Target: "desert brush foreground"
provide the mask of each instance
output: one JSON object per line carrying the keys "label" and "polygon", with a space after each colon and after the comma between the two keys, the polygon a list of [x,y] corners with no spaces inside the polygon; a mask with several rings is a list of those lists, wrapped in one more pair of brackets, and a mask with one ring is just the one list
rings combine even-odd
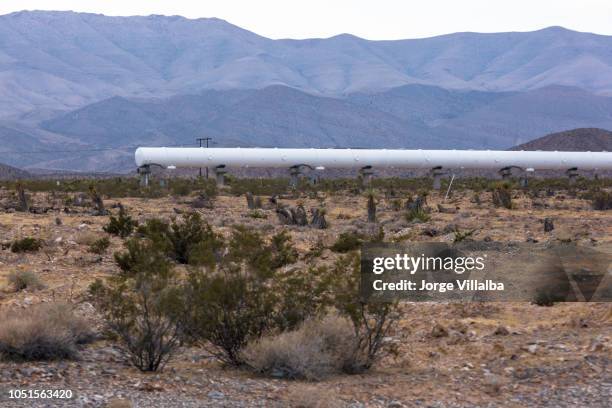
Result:
{"label": "desert brush foreground", "polygon": [[[440,193],[429,189],[426,181],[375,180],[373,187],[364,190],[349,182],[325,182],[317,189],[302,184],[295,192],[285,187],[286,180],[230,180],[230,186],[218,189],[209,183],[169,179],[164,186],[141,192],[134,178],[114,182],[130,186],[118,192],[111,188],[112,181],[81,181],[5,183],[0,188],[0,316],[0,389],[71,389],[77,396],[71,400],[1,400],[0,406],[198,407],[203,406],[250,407],[479,407],[483,406],[608,407],[612,396],[611,356],[612,306],[608,303],[555,303],[547,306],[533,303],[402,303],[397,306],[397,316],[386,332],[372,366],[354,373],[333,372],[323,375],[287,376],[285,371],[259,372],[224,362],[200,341],[181,341],[167,363],[154,372],[138,370],[128,356],[120,336],[112,331],[92,296],[91,285],[122,273],[114,254],[126,251],[126,243],[137,231],[122,236],[109,232],[109,215],[117,217],[121,210],[142,227],[149,218],[181,222],[195,211],[222,240],[230,241],[238,224],[260,234],[265,243],[285,230],[295,254],[285,258],[278,270],[283,274],[306,274],[314,267],[331,267],[341,258],[357,253],[361,241],[380,240],[387,242],[472,240],[529,242],[564,241],[612,252],[612,217],[609,181],[580,181],[574,188],[561,181],[535,181],[527,188],[487,181],[459,181],[446,200],[444,187]],[[1,344],[15,342],[9,331],[22,324],[9,316],[21,316],[42,304],[61,306],[48,321],[72,315],[67,331],[79,334],[74,347],[41,359],[35,354],[22,355]],[[189,260],[170,263],[179,277],[186,276],[190,269]],[[266,347],[292,341],[288,336],[278,338]]]}

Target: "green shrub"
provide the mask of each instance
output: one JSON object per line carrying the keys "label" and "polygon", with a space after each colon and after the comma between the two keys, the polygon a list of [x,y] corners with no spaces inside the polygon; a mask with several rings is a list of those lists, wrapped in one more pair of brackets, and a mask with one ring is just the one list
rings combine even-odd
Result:
{"label": "green shrub", "polygon": [[180,345],[181,337],[181,314],[185,305],[182,299],[181,287],[174,270],[165,253],[164,248],[149,240],[133,238],[126,243],[127,253],[115,255],[122,272],[107,280],[106,284],[99,280],[90,286],[90,295],[99,310],[104,317],[109,328],[121,341],[124,351],[133,365],[143,371],[156,371],[162,368]]}
{"label": "green shrub", "polygon": [[612,193],[604,191],[599,191],[592,194],[592,205],[593,209],[602,211],[607,210],[612,210]]}
{"label": "green shrub", "polygon": [[271,267],[274,269],[287,265],[295,263],[298,258],[298,253],[292,243],[290,235],[284,230],[272,236],[270,244],[267,246],[267,250],[271,253]]}
{"label": "green shrub", "polygon": [[344,253],[349,252],[358,249],[363,244],[364,240],[363,235],[356,232],[344,232],[339,235],[335,243],[330,248],[333,252]]}
{"label": "green shrub", "polygon": [[100,255],[105,253],[109,247],[110,246],[110,242],[109,238],[105,237],[96,240],[89,245],[89,247],[88,251],[92,253]]}
{"label": "green shrub", "polygon": [[247,216],[254,219],[267,219],[267,215],[263,211],[256,209],[254,210],[252,210],[247,213]]}
{"label": "green shrub", "polygon": [[410,209],[406,212],[405,217],[406,221],[409,222],[418,222],[423,223],[428,222],[431,218],[431,216],[421,207],[417,207]]}
{"label": "green shrub", "polygon": [[38,276],[34,273],[30,271],[16,271],[18,272],[13,272],[8,275],[8,280],[9,284],[13,286],[13,288],[16,292],[27,289],[30,290],[38,290],[44,288],[45,286],[40,280]]}
{"label": "green shrub", "polygon": [[138,229],[139,234],[155,243],[160,248],[164,249],[168,257],[181,264],[202,265],[209,265],[214,264],[217,252],[222,245],[222,240],[220,236],[213,231],[211,226],[200,217],[199,213],[194,212],[186,214],[179,220],[175,219],[170,225],[163,221],[158,219],[151,219]]}
{"label": "green shrub", "polygon": [[109,224],[103,227],[104,231],[110,234],[120,236],[121,238],[125,238],[129,236],[137,226],[137,222],[132,219],[127,213],[124,207],[119,203],[119,212],[117,217],[111,215],[109,219]]}
{"label": "green shrub", "polygon": [[351,354],[342,370],[348,373],[359,373],[369,369],[380,355],[384,345],[383,340],[397,319],[397,303],[390,303],[371,301],[362,297],[360,293],[361,268],[359,254],[352,254],[339,259],[331,270],[329,286],[331,303],[341,316],[345,316],[352,322],[355,335],[355,341],[351,350]]}
{"label": "green shrub", "polygon": [[186,298],[189,306],[186,311],[188,318],[187,331],[193,340],[209,348],[210,352],[223,362],[240,367],[244,362],[241,351],[250,339],[258,338],[272,326],[274,309],[279,295],[269,288],[273,273],[259,273],[253,268],[246,269],[236,265],[221,266],[216,272],[203,268],[191,268]]}
{"label": "green shrub", "polygon": [[303,303],[312,301],[312,297],[296,297],[297,291],[308,292],[314,283],[307,280],[292,280],[293,274],[282,276],[277,269],[282,266],[295,261],[297,254],[290,243],[289,237],[284,233],[276,234],[268,245],[260,234],[243,226],[235,226],[227,248],[227,254],[214,265],[202,268],[190,268],[186,292],[186,309],[184,315],[188,317],[188,332],[194,341],[208,347],[211,353],[225,363],[237,366],[245,364],[241,351],[250,340],[259,338],[265,333],[279,328],[292,327],[304,318],[303,313],[311,309]]}
{"label": "green shrub", "polygon": [[468,231],[461,231],[457,228],[454,233],[454,238],[453,242],[457,243],[461,242],[470,237],[477,231],[477,229],[473,229]]}
{"label": "green shrub", "polygon": [[15,253],[26,252],[35,252],[41,249],[43,245],[43,241],[42,240],[30,237],[25,238],[13,241],[11,245],[11,251]]}
{"label": "green shrub", "polygon": [[7,360],[16,361],[24,361],[67,359],[77,358],[77,345],[89,342],[93,339],[94,335],[89,326],[83,319],[76,316],[68,305],[55,303],[35,305],[25,310],[14,312],[5,312],[0,318],[2,322],[0,326],[0,357]]}
{"label": "green shrub", "polygon": [[565,291],[561,290],[557,287],[550,288],[539,288],[536,292],[534,297],[532,303],[539,306],[550,307],[554,306],[555,303],[565,301],[566,297]]}

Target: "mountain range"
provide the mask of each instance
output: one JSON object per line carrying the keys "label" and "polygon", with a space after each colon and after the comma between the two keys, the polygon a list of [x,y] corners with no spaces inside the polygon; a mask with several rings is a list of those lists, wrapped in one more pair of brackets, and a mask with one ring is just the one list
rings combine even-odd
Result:
{"label": "mountain range", "polygon": [[0,161],[21,167],[108,171],[126,170],[133,167],[131,153],[135,145],[193,144],[195,137],[210,136],[218,146],[468,148],[508,148],[552,132],[581,127],[612,128],[612,37],[553,27],[537,31],[487,34],[460,33],[415,40],[372,41],[345,34],[325,39],[271,40],[218,19],[188,19],[176,16],[114,17],[84,13],[35,11],[0,15]]}

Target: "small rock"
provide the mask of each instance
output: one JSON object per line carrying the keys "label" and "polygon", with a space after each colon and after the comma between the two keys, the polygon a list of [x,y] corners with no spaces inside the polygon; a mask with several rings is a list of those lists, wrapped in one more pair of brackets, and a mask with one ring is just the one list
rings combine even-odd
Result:
{"label": "small rock", "polygon": [[448,329],[442,325],[438,323],[433,327],[433,328],[431,333],[432,337],[438,338],[443,337],[445,337],[449,335]]}
{"label": "small rock", "polygon": [[497,327],[494,333],[494,335],[498,335],[503,336],[509,335],[509,331],[505,326],[501,326],[501,325]]}
{"label": "small rock", "polygon": [[223,399],[225,398],[225,394],[221,392],[217,391],[211,391],[207,394],[208,398],[215,399]]}

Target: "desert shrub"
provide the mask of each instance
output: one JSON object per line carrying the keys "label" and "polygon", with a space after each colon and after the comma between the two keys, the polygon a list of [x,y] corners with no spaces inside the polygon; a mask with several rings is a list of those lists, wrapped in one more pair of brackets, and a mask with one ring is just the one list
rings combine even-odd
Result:
{"label": "desert shrub", "polygon": [[306,272],[300,271],[288,272],[282,275],[277,275],[272,289],[283,296],[277,296],[276,310],[278,311],[274,316],[274,329],[284,331],[295,329],[303,322],[311,318],[321,317],[332,304],[333,293],[330,287],[333,279],[327,266],[309,267]]}
{"label": "desert shrub", "polygon": [[184,307],[180,285],[173,267],[167,258],[164,248],[149,240],[133,238],[126,243],[127,253],[115,255],[121,270],[119,274],[108,279],[106,283],[98,280],[90,286],[90,295],[96,306],[104,317],[109,328],[121,341],[124,351],[133,365],[143,371],[156,371],[164,366],[181,343],[181,317],[180,312]]}
{"label": "desert shrub", "polygon": [[43,241],[32,237],[24,237],[26,238],[19,239],[12,242],[11,247],[11,251],[15,253],[26,252],[35,252],[41,249],[43,245]]}
{"label": "desert shrub", "polygon": [[424,208],[420,207],[410,208],[406,213],[405,216],[406,221],[411,222],[420,222],[424,223],[429,221],[431,217],[430,216],[425,210]]}
{"label": "desert shrub", "polygon": [[267,246],[267,250],[271,253],[271,267],[275,269],[287,265],[295,263],[298,258],[298,253],[293,244],[290,235],[284,230],[272,236],[270,244]]}
{"label": "desert shrub", "polygon": [[508,209],[513,209],[512,196],[512,191],[509,183],[504,183],[494,187],[492,191],[492,198],[493,204],[497,207],[502,207]]}
{"label": "desert shrub", "polygon": [[350,362],[355,341],[353,327],[348,319],[335,316],[328,316],[321,320],[312,319],[305,322],[295,331],[284,332],[276,335],[262,338],[248,345],[244,352],[246,362],[255,371],[262,374],[291,379],[303,379],[313,381],[321,380],[330,375],[342,372],[343,368]]}
{"label": "desert shrub", "polygon": [[211,226],[206,222],[202,220],[201,216],[197,213],[189,213],[184,216],[181,221],[174,220],[171,225],[167,236],[171,244],[172,252],[172,256],[177,262],[187,264],[200,264],[205,263],[209,264],[214,262],[214,256],[215,252],[221,245],[221,241],[218,235],[214,233]]}
{"label": "desert shrub", "polygon": [[598,210],[612,210],[612,193],[604,191],[599,191],[592,194],[592,199],[591,197],[592,205],[593,209]]}
{"label": "desert shrub", "polygon": [[7,279],[9,283],[13,288],[16,292],[27,289],[30,290],[37,290],[41,289],[45,287],[39,278],[38,275],[30,271],[17,271],[9,274]]}
{"label": "desert shrub", "polygon": [[139,234],[154,242],[158,247],[163,248],[167,255],[178,263],[185,264],[200,265],[204,264],[209,265],[215,263],[216,253],[222,245],[222,239],[215,233],[210,225],[202,219],[198,212],[185,214],[180,220],[174,219],[170,225],[162,220],[156,219],[150,219],[142,226],[138,228]]}
{"label": "desert shrub", "polygon": [[126,252],[118,252],[114,254],[114,258],[121,271],[122,278],[126,279],[132,277],[140,276],[148,273],[151,271],[170,269],[170,262],[165,251],[165,247],[154,241],[150,240],[133,237],[125,242]]}
{"label": "desert shrub", "polygon": [[247,216],[254,219],[267,219],[267,215],[263,211],[256,209],[254,210],[252,210],[247,213]]}
{"label": "desert shrub", "polygon": [[254,195],[265,196],[281,195],[284,194],[288,191],[288,180],[285,178],[243,178],[227,177],[227,183],[230,188],[230,193],[233,195],[240,196],[246,194],[247,192]]}
{"label": "desert shrub", "polygon": [[329,288],[331,295],[331,303],[341,316],[345,316],[352,322],[355,339],[350,356],[342,370],[348,373],[358,373],[369,369],[380,355],[384,345],[383,341],[392,326],[397,319],[397,303],[390,303],[371,301],[362,297],[360,293],[360,281],[361,277],[360,264],[360,258],[357,253],[340,258],[331,270]]}
{"label": "desert shrub", "polygon": [[89,194],[94,210],[93,215],[101,216],[106,214],[109,212],[105,209],[103,201],[102,196],[98,193],[93,184],[89,186]]}
{"label": "desert shrub", "polygon": [[102,254],[106,252],[110,245],[110,240],[106,237],[102,237],[92,242],[89,246],[89,247],[88,251],[92,253],[101,255]]}
{"label": "desert shrub", "polygon": [[137,226],[137,222],[132,219],[127,213],[124,207],[119,203],[119,212],[117,217],[111,215],[109,218],[109,223],[103,227],[104,231],[110,234],[120,236],[121,238],[125,238],[129,236]]}
{"label": "desert shrub", "polygon": [[555,303],[564,301],[566,297],[565,294],[558,293],[555,289],[543,288],[539,288],[536,292],[533,299],[532,303],[539,306],[550,307],[554,306]]}
{"label": "desert shrub", "polygon": [[454,237],[453,241],[454,243],[458,243],[463,241],[471,237],[477,230],[475,229],[463,231],[456,229],[454,232]]}
{"label": "desert shrub", "polygon": [[87,323],[81,318],[76,316],[68,305],[53,303],[37,305],[25,310],[17,312],[5,312],[1,319],[3,323],[0,327],[0,355],[3,359],[17,361],[51,360],[60,359],[71,359],[77,356],[77,345],[91,341],[94,336]]}
{"label": "desert shrub", "polygon": [[403,204],[401,199],[395,199],[390,202],[391,209],[394,211],[400,211],[402,208]]}
{"label": "desert shrub", "polygon": [[194,268],[190,270],[186,296],[189,307],[186,311],[188,332],[191,338],[205,347],[220,360],[231,365],[240,366],[244,363],[241,351],[250,339],[260,337],[271,325],[277,294],[268,287],[272,274],[259,272],[256,268],[243,268],[235,264],[221,267],[214,271],[204,268]]}
{"label": "desert shrub", "polygon": [[363,244],[364,240],[363,235],[356,232],[345,232],[340,234],[330,249],[335,252],[342,253],[350,252],[359,248]]}
{"label": "desert shrub", "polygon": [[309,291],[313,281],[288,279],[296,275],[282,276],[277,268],[295,261],[297,254],[285,232],[274,236],[268,245],[260,234],[243,226],[235,226],[227,246],[227,252],[216,264],[205,267],[190,267],[185,299],[187,307],[184,314],[188,320],[188,332],[192,340],[208,348],[210,352],[223,362],[237,366],[243,365],[244,361],[241,351],[250,340],[261,337],[266,332],[280,328],[292,327],[303,319],[303,312],[312,309],[301,302],[311,302],[313,297],[296,297],[298,289],[303,293]]}

